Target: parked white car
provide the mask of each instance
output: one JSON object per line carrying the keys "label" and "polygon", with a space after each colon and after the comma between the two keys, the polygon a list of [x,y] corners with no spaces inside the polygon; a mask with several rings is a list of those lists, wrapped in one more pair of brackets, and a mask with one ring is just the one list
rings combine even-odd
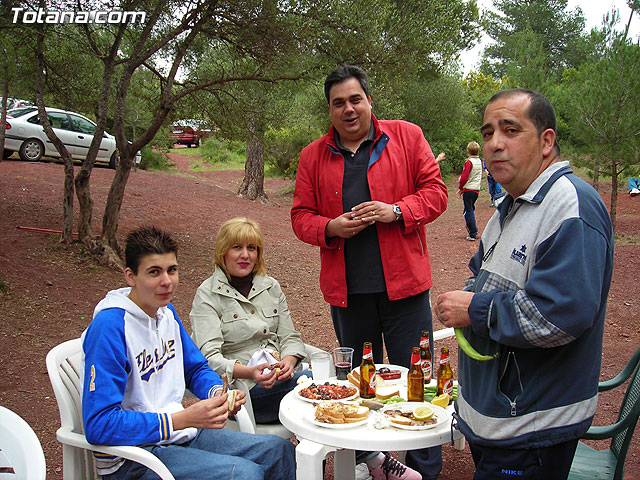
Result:
{"label": "parked white car", "polygon": [[[38,161],[44,156],[61,158],[52,142],[48,139],[40,122],[39,115],[36,107],[25,107],[11,110],[7,112],[7,117],[3,158],[10,156],[14,151],[19,153],[22,160],[29,161]],[[96,127],[95,123],[78,113],[52,108],[46,108],[49,121],[55,133],[65,146],[73,158],[81,161],[85,159],[93,139]],[[115,137],[105,132],[102,139],[96,161],[108,163],[111,168],[116,168],[119,161]],[[136,163],[140,164],[140,157],[139,152],[136,156]]]}

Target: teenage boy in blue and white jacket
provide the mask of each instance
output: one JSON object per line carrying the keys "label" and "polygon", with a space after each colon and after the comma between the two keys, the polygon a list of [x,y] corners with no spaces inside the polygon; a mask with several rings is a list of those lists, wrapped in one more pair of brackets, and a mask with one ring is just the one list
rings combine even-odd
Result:
{"label": "teenage boy in blue and white jacket", "polygon": [[484,230],[479,249],[469,263],[472,274],[463,291],[448,292],[438,297],[435,309],[440,321],[448,327],[461,327],[470,344],[482,354],[500,353],[498,359],[481,362],[459,352],[459,393],[456,405],[458,427],[468,440],[476,467],[475,479],[567,479],[578,440],[590,426],[596,409],[606,303],[612,274],[614,241],[610,218],[600,196],[585,182],[573,175],[568,162],[560,162],[555,130],[555,114],[551,103],[539,93],[525,90],[504,90],[495,95],[486,108],[481,129],[485,162],[495,178],[508,193]]}
{"label": "teenage boy in blue and white jacket", "polygon": [[[177,244],[167,232],[153,227],[141,227],[127,236],[125,278],[129,287],[111,291],[95,308],[93,321],[83,335],[83,347],[85,359],[83,400],[82,404],[85,433],[89,443],[112,445],[139,445],[157,456],[177,479],[191,480],[236,478],[286,480],[295,478],[295,454],[292,442],[270,435],[253,435],[224,429],[229,414],[235,414],[245,402],[244,392],[238,392],[235,406],[229,412],[228,393],[222,391],[222,382],[190,338],[170,301],[178,284]],[[158,478],[151,470],[130,460],[94,453],[99,474],[105,479]],[[201,400],[185,409],[181,404],[186,386]]]}

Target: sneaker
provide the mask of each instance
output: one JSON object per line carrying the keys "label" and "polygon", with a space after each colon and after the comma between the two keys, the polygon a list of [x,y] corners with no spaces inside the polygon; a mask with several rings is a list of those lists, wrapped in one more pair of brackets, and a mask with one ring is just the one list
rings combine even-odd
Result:
{"label": "sneaker", "polygon": [[355,480],[371,480],[371,476],[369,472],[369,469],[366,463],[360,463],[355,466]]}
{"label": "sneaker", "polygon": [[406,466],[387,454],[385,454],[385,458],[378,467],[370,471],[373,480],[421,480],[422,476],[414,470]]}
{"label": "sneaker", "polygon": [[632,197],[636,196],[640,194],[640,190],[637,188],[633,188],[629,193]]}
{"label": "sneaker", "polygon": [[475,237],[468,236],[467,235],[466,240],[471,241],[475,241],[478,239]]}

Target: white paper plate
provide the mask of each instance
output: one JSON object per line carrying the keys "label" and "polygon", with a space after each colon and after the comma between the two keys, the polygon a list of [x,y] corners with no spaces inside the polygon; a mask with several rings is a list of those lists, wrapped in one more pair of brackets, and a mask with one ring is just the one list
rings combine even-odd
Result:
{"label": "white paper plate", "polygon": [[315,410],[311,410],[311,413],[306,415],[305,418],[311,423],[317,426],[330,429],[339,429],[337,430],[353,428],[358,426],[367,424],[368,420],[368,417],[358,422],[341,424],[335,424],[320,422],[315,419]]}
{"label": "white paper plate", "polygon": [[[294,393],[297,398],[306,402],[313,403],[317,403],[321,401],[336,401],[340,402],[344,401],[351,400],[359,396],[359,392],[349,381],[334,380],[327,383],[334,385],[338,385],[350,387],[355,389],[355,393],[352,395],[344,398],[333,400],[311,399],[300,395],[300,391],[308,387],[312,384],[308,382],[298,385],[294,389]],[[319,384],[321,385],[327,382],[312,382],[317,385]]]}
{"label": "white paper plate", "polygon": [[391,426],[399,429],[408,430],[425,430],[435,428],[444,423],[451,420],[451,414],[444,409],[428,402],[421,403],[419,402],[401,402],[403,403],[398,403],[387,405],[380,410],[382,412],[389,410],[399,410],[411,412],[418,406],[423,405],[430,407],[433,410],[434,414],[437,418],[437,422],[432,424],[419,426],[409,425],[403,425],[394,423],[388,420],[388,416],[383,414]]}

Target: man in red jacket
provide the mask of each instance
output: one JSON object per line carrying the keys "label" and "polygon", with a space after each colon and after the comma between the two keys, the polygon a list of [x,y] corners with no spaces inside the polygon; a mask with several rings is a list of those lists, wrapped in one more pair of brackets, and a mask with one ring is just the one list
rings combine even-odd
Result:
{"label": "man in red jacket", "polygon": [[[426,241],[425,225],[436,219],[447,207],[447,189],[441,178],[439,167],[420,127],[403,121],[380,121],[372,114],[367,74],[358,67],[343,64],[326,78],[324,87],[332,125],[328,133],[301,151],[291,216],[293,229],[298,238],[307,243],[320,246],[321,256],[320,286],[326,301],[330,303],[333,323],[340,345],[354,348],[354,365],[359,365],[363,341],[372,341],[375,363],[383,362],[383,336],[390,363],[409,367],[412,346],[418,346],[422,330],[433,331],[429,294],[432,283]],[[407,464],[419,471],[425,479],[437,477],[441,467],[440,449],[407,453]]]}

